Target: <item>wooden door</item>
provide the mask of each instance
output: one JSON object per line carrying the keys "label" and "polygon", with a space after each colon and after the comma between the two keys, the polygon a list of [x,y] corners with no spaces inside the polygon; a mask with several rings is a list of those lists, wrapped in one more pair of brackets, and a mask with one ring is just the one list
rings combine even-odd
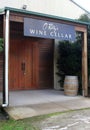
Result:
{"label": "wooden door", "polygon": [[33,81],[33,77],[35,74],[33,76],[33,66],[34,68],[33,64],[34,60],[33,62],[33,42],[27,39],[19,40],[14,40],[16,39],[12,40],[11,39],[10,48],[9,64],[9,89],[12,90],[19,90],[34,89],[37,87],[35,79],[37,78],[34,78],[34,83]]}
{"label": "wooden door", "polygon": [[32,75],[33,77],[33,70],[32,72],[33,68],[32,70],[33,66],[32,67],[33,63],[32,65],[33,57],[32,53],[33,54],[32,52],[33,50],[32,46],[32,42],[27,40],[28,39],[24,40],[21,40],[21,42],[19,42],[18,54],[17,52],[18,56],[18,61],[19,63],[18,68],[18,72],[19,82],[18,80],[19,85],[18,85],[20,89],[26,90],[27,89],[32,89],[33,85],[33,80]]}
{"label": "wooden door", "polygon": [[15,90],[40,89],[46,89],[53,88],[53,44],[52,40],[48,39],[43,39],[35,38],[37,39],[29,38],[23,38],[25,39],[11,40],[10,44],[9,57],[9,90]]}

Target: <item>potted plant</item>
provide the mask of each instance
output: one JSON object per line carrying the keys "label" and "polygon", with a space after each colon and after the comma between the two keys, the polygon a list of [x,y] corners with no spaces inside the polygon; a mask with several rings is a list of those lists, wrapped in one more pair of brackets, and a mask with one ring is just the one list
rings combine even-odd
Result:
{"label": "potted plant", "polygon": [[[78,87],[78,83],[76,75],[77,76],[79,77],[81,73],[81,60],[82,55],[81,50],[82,52],[81,47],[81,43],[78,41],[74,42],[74,43],[67,41],[61,41],[60,43],[59,41],[58,52],[59,54],[57,62],[58,73],[57,73],[60,77],[60,83],[63,84],[64,88],[64,91],[66,95],[77,95]],[[76,82],[76,89],[74,83],[74,82]],[[75,89],[77,90],[74,90]]]}

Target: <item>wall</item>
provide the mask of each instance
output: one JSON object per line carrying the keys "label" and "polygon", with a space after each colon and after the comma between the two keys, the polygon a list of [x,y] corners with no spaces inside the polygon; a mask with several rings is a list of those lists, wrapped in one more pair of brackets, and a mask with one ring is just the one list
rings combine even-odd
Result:
{"label": "wall", "polygon": [[71,2],[68,0],[14,0],[16,1],[10,0],[0,0],[0,8],[7,7],[5,6],[10,7],[12,7],[22,9],[23,5],[27,5],[27,10],[38,12],[48,14],[57,16],[70,18],[75,19],[77,19],[80,15],[84,13],[84,11],[83,11]]}

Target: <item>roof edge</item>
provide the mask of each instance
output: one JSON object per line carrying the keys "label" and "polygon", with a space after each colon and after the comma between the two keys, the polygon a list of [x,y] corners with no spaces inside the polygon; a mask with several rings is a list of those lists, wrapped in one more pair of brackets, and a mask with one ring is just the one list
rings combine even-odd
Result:
{"label": "roof edge", "polygon": [[63,17],[61,17],[53,15],[46,14],[37,12],[30,11],[26,10],[20,9],[10,7],[6,7],[5,6],[4,11],[8,10],[19,13],[30,14],[39,16],[51,18],[61,20],[67,21],[79,24],[88,25],[90,25],[90,23],[86,22],[79,21],[75,19],[71,19]]}
{"label": "roof edge", "polygon": [[4,14],[5,12],[4,8],[0,8],[0,15]]}

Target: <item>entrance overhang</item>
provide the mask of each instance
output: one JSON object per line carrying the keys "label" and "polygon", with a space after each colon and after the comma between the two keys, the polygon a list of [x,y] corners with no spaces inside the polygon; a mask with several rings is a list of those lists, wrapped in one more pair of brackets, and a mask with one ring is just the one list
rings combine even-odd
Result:
{"label": "entrance overhang", "polygon": [[43,14],[39,13],[32,12],[24,10],[22,10],[11,8],[6,7],[4,10],[5,12],[6,13],[2,15],[4,16],[3,21],[4,26],[3,28],[3,32],[5,44],[5,72],[4,74],[5,80],[3,92],[5,97],[4,96],[3,105],[1,106],[6,107],[9,105],[8,98],[8,91],[9,93],[8,84],[8,77],[9,79],[8,71],[9,67],[8,69],[9,61],[9,45],[10,35],[9,31],[10,21],[14,22],[18,22],[23,23],[24,21],[25,16],[27,18],[33,18],[43,20],[47,20],[52,22],[65,24],[69,25],[73,25],[75,27],[75,31],[78,31],[83,33],[82,50],[82,84],[83,92],[83,96],[88,96],[88,75],[87,58],[87,28],[88,24],[84,22],[79,22],[74,20],[58,17],[50,15]]}

